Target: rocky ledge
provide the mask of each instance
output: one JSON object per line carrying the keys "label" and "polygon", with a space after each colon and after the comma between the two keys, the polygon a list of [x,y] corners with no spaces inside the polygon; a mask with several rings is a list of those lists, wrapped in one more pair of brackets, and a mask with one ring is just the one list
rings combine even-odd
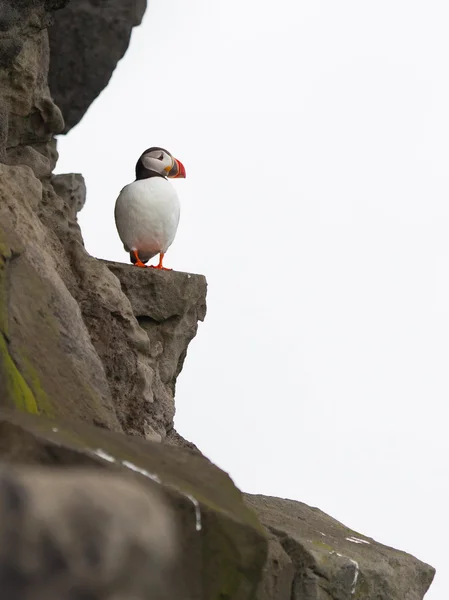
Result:
{"label": "rocky ledge", "polygon": [[98,260],[86,252],[76,216],[85,203],[85,184],[81,174],[52,175],[57,159],[55,135],[76,124],[106,83],[127,46],[132,27],[141,21],[145,0],[71,0],[4,0],[1,7],[0,55],[0,517],[0,587],[10,600],[45,598],[107,600],[179,598],[213,600],[286,599],[305,600],[421,600],[433,579],[434,569],[407,554],[378,544],[316,510],[289,500],[242,495],[230,479],[173,429],[176,381],[199,323],[206,315],[206,282],[203,276],[184,273],[164,273]]}
{"label": "rocky ledge", "polygon": [[254,510],[270,534],[269,553],[259,591],[258,599],[333,600],[391,600],[395,599],[422,600],[434,577],[434,569],[408,554],[383,545],[370,538],[347,527],[316,508],[312,508],[300,502],[258,495],[245,494],[245,504]]}

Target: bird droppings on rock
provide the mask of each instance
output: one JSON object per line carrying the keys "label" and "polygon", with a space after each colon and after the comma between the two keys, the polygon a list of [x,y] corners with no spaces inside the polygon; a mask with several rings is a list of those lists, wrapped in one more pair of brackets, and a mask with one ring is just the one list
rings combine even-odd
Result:
{"label": "bird droppings on rock", "polygon": [[161,483],[161,479],[156,475],[151,473],[144,469],[135,465],[129,461],[125,460],[123,462],[122,460],[122,465],[127,468],[140,474],[157,483]]}
{"label": "bird droppings on rock", "polygon": [[[202,527],[201,516],[201,511],[199,503],[192,495],[188,493],[184,493],[178,488],[172,484],[170,486],[178,492],[182,494],[189,499],[194,506],[195,512],[195,527],[196,531],[201,531]],[[125,467],[130,469],[146,477],[159,484],[163,483],[159,476],[152,473],[150,473],[146,470],[139,467],[130,462],[125,460],[121,464]]]}
{"label": "bird droppings on rock", "polygon": [[[182,494],[193,504],[195,511],[195,527],[196,531],[201,531],[202,527],[201,512],[200,504],[193,495],[184,492],[172,484],[170,485],[173,489]],[[144,469],[127,460],[124,460],[120,462],[124,467],[142,475],[147,478],[159,484],[163,483],[159,476]],[[93,453],[102,459],[115,464],[117,462],[115,458],[101,449],[96,449]]]}
{"label": "bird droppings on rock", "polygon": [[102,459],[107,461],[113,463],[115,462],[115,458],[106,452],[101,449],[98,448],[93,451],[93,455],[94,454]]}
{"label": "bird droppings on rock", "polygon": [[201,511],[199,503],[191,494],[186,494],[186,497],[191,501],[194,506],[195,512],[195,528],[198,532],[202,530],[202,526]]}
{"label": "bird droppings on rock", "polygon": [[352,537],[347,537],[346,540],[357,544],[368,544],[369,546],[370,542],[368,541],[360,538]]}
{"label": "bird droppings on rock", "polygon": [[336,554],[335,555],[348,561],[349,561],[354,568],[354,574],[351,586],[351,594],[354,594],[356,589],[357,582],[359,574],[359,566],[358,562],[349,557],[342,554],[341,553],[332,551],[330,555]]}

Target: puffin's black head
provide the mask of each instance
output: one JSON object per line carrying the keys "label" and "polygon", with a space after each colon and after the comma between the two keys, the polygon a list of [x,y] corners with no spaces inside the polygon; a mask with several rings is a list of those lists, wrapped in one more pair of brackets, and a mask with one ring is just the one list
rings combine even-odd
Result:
{"label": "puffin's black head", "polygon": [[143,152],[136,165],[136,180],[153,177],[176,178],[186,178],[186,173],[185,169],[180,161],[176,159],[165,149],[158,147],[151,147]]}

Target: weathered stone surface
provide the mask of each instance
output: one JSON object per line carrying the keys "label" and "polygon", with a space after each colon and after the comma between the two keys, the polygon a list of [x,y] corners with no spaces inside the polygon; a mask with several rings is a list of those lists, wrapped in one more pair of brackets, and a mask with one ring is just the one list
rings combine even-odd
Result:
{"label": "weathered stone surface", "polygon": [[259,584],[257,592],[257,600],[298,600],[292,593],[295,574],[295,567],[290,557],[284,549],[276,536],[268,529],[269,540],[268,547],[268,554],[262,578]]}
{"label": "weathered stone surface", "polygon": [[106,86],[118,62],[123,56],[128,46],[132,28],[140,24],[147,5],[145,0],[72,0],[68,6],[55,14],[54,23],[50,30],[51,61],[49,79],[52,95],[64,115],[66,132],[78,123],[90,105]]}
{"label": "weathered stone surface", "polygon": [[[346,600],[350,598],[365,600],[422,600],[432,581],[435,573],[433,568],[408,554],[383,545],[354,531],[317,509],[295,501],[257,495],[245,494],[246,505],[253,509],[274,538],[270,542],[271,548],[263,580],[259,588],[258,600],[274,599],[279,600]],[[289,560],[295,569],[290,589],[288,583],[291,576]],[[281,545],[284,553],[279,552]]]}
{"label": "weathered stone surface", "polygon": [[171,600],[175,591],[172,583],[176,565],[178,543],[174,514],[158,490],[145,486],[122,475],[90,469],[36,468],[7,468],[3,465],[0,469],[0,582],[1,596],[10,600],[73,600],[73,597],[94,600],[144,600],[150,596],[154,600]]}
{"label": "weathered stone surface", "polygon": [[183,595],[173,595],[184,600],[250,600],[254,594],[266,556],[267,540],[263,529],[252,511],[245,506],[242,496],[228,476],[199,454],[171,446],[113,433],[79,423],[69,423],[0,410],[0,458],[3,462],[33,465],[56,465],[60,467],[87,466],[112,469],[137,478],[152,490],[157,481],[177,513],[181,558],[176,577]]}
{"label": "weathered stone surface", "polygon": [[63,119],[60,111],[51,98],[47,81],[49,54],[48,38],[46,28],[49,22],[49,14],[45,11],[52,6],[62,5],[61,2],[46,3],[42,0],[15,2],[5,0],[2,4],[0,27],[0,54],[2,58],[0,66],[0,159],[5,161],[7,149],[50,141],[53,135],[62,131],[64,126]]}
{"label": "weathered stone surface", "polygon": [[38,179],[42,179],[51,175],[52,169],[53,167],[49,158],[48,158],[42,154],[33,147],[29,145],[19,145],[8,149],[5,162],[11,165],[24,165],[28,166],[32,169],[34,174]]}
{"label": "weathered stone surface", "polygon": [[0,344],[2,348],[0,366],[2,372],[0,401],[2,405],[20,407],[34,413],[69,416],[97,423],[112,429],[121,430],[115,413],[103,367],[92,344],[78,305],[63,282],[64,271],[69,269],[63,250],[56,237],[45,228],[36,213],[42,198],[42,185],[28,167],[8,167],[0,164],[0,232],[2,244],[0,248],[1,267],[0,291],[1,305]]}
{"label": "weathered stone surface", "polygon": [[86,200],[86,187],[83,175],[71,173],[73,174],[61,174],[52,176],[51,181],[54,190],[59,197],[63,198],[69,210],[69,220],[75,221],[77,217],[77,213],[83,208]]}
{"label": "weathered stone surface", "polygon": [[[145,421],[160,433],[170,431],[173,422],[175,383],[183,365],[189,343],[197,333],[198,321],[203,321],[206,313],[206,305],[205,301],[207,288],[206,280],[203,276],[177,272],[164,272],[151,269],[145,270],[118,263],[104,262],[120,282],[122,291],[130,301],[133,313],[141,328],[148,334],[150,358],[148,364],[151,370],[151,397]],[[123,391],[118,390],[118,395],[123,395]]]}
{"label": "weathered stone surface", "polygon": [[195,452],[201,453],[198,447],[194,444],[186,439],[178,433],[175,429],[172,429],[167,432],[166,442],[179,447],[188,449]]}

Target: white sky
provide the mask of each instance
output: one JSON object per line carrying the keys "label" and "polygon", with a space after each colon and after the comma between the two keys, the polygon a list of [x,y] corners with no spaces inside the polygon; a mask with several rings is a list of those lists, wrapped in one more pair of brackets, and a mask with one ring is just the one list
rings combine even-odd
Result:
{"label": "white sky", "polygon": [[449,263],[449,110],[449,5],[447,1],[251,0],[151,0],[143,25],[134,31],[131,46],[106,89],[77,128],[60,140],[58,172],[83,172],[88,184],[88,201],[79,217],[88,250],[97,257],[127,261],[114,226],[113,207],[120,189],[134,178],[134,164],[145,147],[162,144],[186,165],[187,180],[175,182],[182,201],[181,227],[165,262],[176,269],[206,274],[209,284],[208,315],[191,347],[178,384],[176,426],[245,490],[296,499],[318,507],[349,526],[384,543],[409,552],[439,569],[427,600],[447,600],[448,523]]}

